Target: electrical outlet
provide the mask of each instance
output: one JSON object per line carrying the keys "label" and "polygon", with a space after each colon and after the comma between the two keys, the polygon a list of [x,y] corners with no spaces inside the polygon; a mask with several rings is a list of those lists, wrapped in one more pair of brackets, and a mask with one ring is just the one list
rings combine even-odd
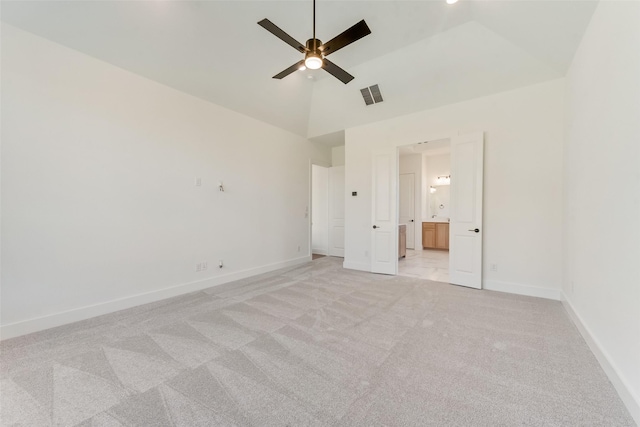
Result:
{"label": "electrical outlet", "polygon": [[207,270],[208,266],[208,263],[206,262],[202,262],[201,265],[202,269],[201,267],[202,270]]}
{"label": "electrical outlet", "polygon": [[201,178],[196,176],[194,180],[194,184],[196,187],[200,187],[202,185],[202,181]]}
{"label": "electrical outlet", "polygon": [[490,270],[493,272],[497,272],[498,270],[498,265],[494,263],[490,264]]}
{"label": "electrical outlet", "polygon": [[297,247],[297,251],[300,252],[301,248],[301,247],[299,244]]}
{"label": "electrical outlet", "polygon": [[196,272],[200,272],[202,269],[202,264],[200,263],[196,263],[195,270]]}

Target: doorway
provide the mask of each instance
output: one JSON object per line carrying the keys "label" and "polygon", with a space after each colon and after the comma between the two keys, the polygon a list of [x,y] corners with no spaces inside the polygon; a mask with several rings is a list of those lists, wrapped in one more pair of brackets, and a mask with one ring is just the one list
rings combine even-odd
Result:
{"label": "doorway", "polygon": [[[406,256],[398,260],[398,275],[449,283],[449,226],[451,158],[450,153],[450,141],[448,138],[400,147],[398,151],[399,159],[399,223],[405,225],[407,235]],[[409,244],[410,234],[413,234],[414,245]],[[412,191],[414,186],[419,187]]]}
{"label": "doorway", "polygon": [[[423,153],[441,144],[446,147],[447,140],[429,141],[425,143],[383,149],[372,152],[372,166],[373,174],[372,193],[371,272],[394,275],[398,274],[398,254],[405,254],[404,238],[406,226],[398,221],[400,168],[401,154],[407,154],[414,161],[424,159],[420,164],[422,213],[416,216],[422,219],[421,227],[416,227],[422,235],[416,242],[424,242],[420,255],[428,254],[423,249],[449,249],[449,283],[480,289],[482,285],[482,245],[483,155],[484,137],[483,132],[477,132],[449,137],[450,166],[448,175],[437,175],[438,171],[431,168],[431,172],[436,174],[436,179],[430,182],[422,171],[425,160]],[[437,259],[416,262],[433,264]],[[446,188],[450,189],[448,199],[444,199]]]}

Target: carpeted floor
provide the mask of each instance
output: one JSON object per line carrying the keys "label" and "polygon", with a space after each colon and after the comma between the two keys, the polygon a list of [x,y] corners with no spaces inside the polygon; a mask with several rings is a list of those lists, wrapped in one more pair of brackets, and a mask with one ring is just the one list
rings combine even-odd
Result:
{"label": "carpeted floor", "polygon": [[327,257],[299,266],[11,340],[1,343],[1,424],[31,426],[213,426],[217,425],[260,426],[500,426],[633,426],[633,422],[601,368],[558,302],[487,291],[479,291],[407,277],[393,277],[343,270],[338,259]]}

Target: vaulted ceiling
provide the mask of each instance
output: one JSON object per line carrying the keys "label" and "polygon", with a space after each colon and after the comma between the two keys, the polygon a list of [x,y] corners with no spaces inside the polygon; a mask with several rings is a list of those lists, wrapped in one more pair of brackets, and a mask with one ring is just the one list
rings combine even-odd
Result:
{"label": "vaulted ceiling", "polygon": [[[346,128],[536,83],[564,76],[596,5],[594,1],[461,0],[450,6],[443,1],[317,1],[317,37],[325,42],[363,18],[373,33],[336,53],[330,59],[357,78],[345,85],[322,70],[299,71],[279,81],[270,77],[303,58],[301,54],[256,24],[266,17],[302,43],[312,36],[312,4],[310,0],[268,1],[4,1],[0,4],[2,21],[179,90],[304,136],[334,144]],[[379,83],[384,103],[366,106],[358,89]]]}

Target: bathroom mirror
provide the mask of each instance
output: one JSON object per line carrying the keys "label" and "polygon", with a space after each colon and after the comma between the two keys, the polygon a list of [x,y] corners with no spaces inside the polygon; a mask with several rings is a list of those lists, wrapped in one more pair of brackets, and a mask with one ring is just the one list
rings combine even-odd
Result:
{"label": "bathroom mirror", "polygon": [[435,185],[430,187],[429,192],[429,218],[433,220],[442,220],[447,221],[450,215],[449,213],[450,201],[450,185]]}

